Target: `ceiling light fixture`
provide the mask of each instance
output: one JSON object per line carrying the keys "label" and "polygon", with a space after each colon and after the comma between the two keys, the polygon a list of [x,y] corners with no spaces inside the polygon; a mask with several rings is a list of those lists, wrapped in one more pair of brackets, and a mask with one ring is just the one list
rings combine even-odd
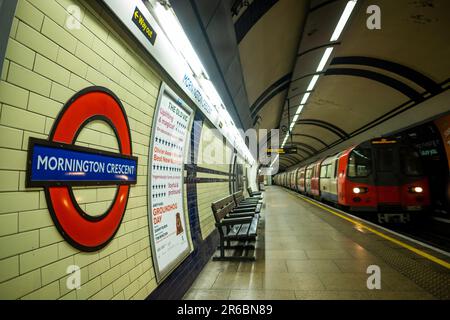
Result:
{"label": "ceiling light fixture", "polygon": [[333,42],[338,40],[344,28],[348,21],[355,6],[357,2],[357,0],[349,0],[347,4],[339,21],[330,40],[332,42]]}
{"label": "ceiling light fixture", "polygon": [[232,121],[229,112],[224,108],[219,108],[224,104],[214,85],[210,79],[204,67],[194,49],[189,39],[183,29],[173,9],[165,2],[161,3],[157,1],[154,6],[154,12],[161,27],[174,48],[185,61],[191,70],[197,83],[201,88],[203,93],[209,98],[207,102],[216,105],[219,112],[219,117],[230,124],[223,128],[223,133],[226,137],[235,147],[248,162],[252,165],[256,162],[252,154],[246,144],[242,135],[236,126]]}
{"label": "ceiling light fixture", "polygon": [[319,78],[319,75],[314,75],[307,89],[307,91],[312,91],[314,88]]}
{"label": "ceiling light fixture", "polygon": [[163,29],[167,35],[173,46],[178,49],[179,53],[184,57],[189,66],[197,77],[203,74],[207,74],[201,62],[193,48],[187,36],[177,18],[175,13],[170,7],[166,7],[160,3],[156,1],[154,9],[159,21],[162,25]]}
{"label": "ceiling light fixture", "polygon": [[279,154],[277,154],[271,164],[271,167],[273,167],[274,163],[278,160],[279,156]]}
{"label": "ceiling light fixture", "polygon": [[[332,42],[337,41],[341,35],[356,5],[357,0],[348,1],[344,10],[336,27],[330,40]],[[308,86],[307,91],[304,95],[293,120],[290,127],[291,132],[296,123],[302,111],[317,83],[321,75],[317,74],[312,77],[312,78]],[[322,72],[327,64],[334,49],[333,47],[327,47],[321,59],[316,71],[318,73]],[[287,141],[288,136],[286,136],[282,145],[282,149]]]}
{"label": "ceiling light fixture", "polygon": [[306,92],[308,93],[305,93],[301,102],[301,105],[305,105],[308,100],[310,96],[310,92]]}
{"label": "ceiling light fixture", "polygon": [[317,72],[322,72],[324,69],[334,48],[332,47],[328,47],[325,51],[325,52],[321,60],[317,69]]}

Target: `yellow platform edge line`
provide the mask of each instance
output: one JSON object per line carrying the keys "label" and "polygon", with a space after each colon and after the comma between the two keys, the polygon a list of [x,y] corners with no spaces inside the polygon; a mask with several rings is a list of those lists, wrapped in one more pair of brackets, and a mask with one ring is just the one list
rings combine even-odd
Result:
{"label": "yellow platform edge line", "polygon": [[375,234],[380,237],[392,242],[413,252],[416,254],[421,256],[427,259],[448,269],[450,269],[450,263],[447,262],[432,255],[414,247],[396,239],[365,225],[364,223],[356,221],[353,219],[337,212],[331,209],[313,201],[302,197],[298,197],[301,199],[332,214],[350,222],[363,228]]}

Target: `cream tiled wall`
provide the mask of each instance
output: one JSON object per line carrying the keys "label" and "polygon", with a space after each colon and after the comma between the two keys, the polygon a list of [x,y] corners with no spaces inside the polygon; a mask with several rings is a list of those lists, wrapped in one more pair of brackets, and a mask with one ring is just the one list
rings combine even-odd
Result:
{"label": "cream tiled wall", "polygon": [[[222,137],[208,123],[204,122],[202,127],[201,138],[199,146],[199,151],[201,162],[197,163],[201,167],[228,173],[230,168],[229,163],[232,153],[230,146],[223,142]],[[214,182],[212,183],[201,183],[197,184],[197,200],[201,231],[203,239],[207,238],[215,229],[215,221],[211,209],[211,203],[229,195],[229,182]],[[198,173],[197,176],[201,178],[207,178],[228,179],[228,177],[223,175],[210,174],[206,173]],[[220,153],[220,157],[214,154],[214,149]]]}
{"label": "cream tiled wall", "polygon": [[[102,19],[100,10],[90,7],[89,1],[65,0],[19,0],[1,76],[0,91],[0,299],[144,299],[156,286],[149,241],[146,188],[147,184],[147,158],[152,119],[161,80],[130,46],[123,42],[110,26]],[[130,123],[134,155],[139,157],[138,184],[132,187],[127,209],[120,229],[114,239],[105,249],[92,253],[81,253],[65,242],[56,229],[49,214],[42,189],[26,190],[24,186],[28,137],[46,138],[58,113],[66,101],[77,91],[91,85],[105,86],[113,91],[121,100],[126,110]],[[109,127],[102,122],[94,122],[84,129],[76,143],[100,149],[117,150],[117,143]],[[75,194],[83,209],[92,214],[101,214],[113,198],[114,188],[78,189]],[[66,267],[74,264],[81,267],[82,286],[80,290],[68,290],[66,286]],[[80,28],[71,30],[66,27],[67,7],[74,4],[81,8]]]}

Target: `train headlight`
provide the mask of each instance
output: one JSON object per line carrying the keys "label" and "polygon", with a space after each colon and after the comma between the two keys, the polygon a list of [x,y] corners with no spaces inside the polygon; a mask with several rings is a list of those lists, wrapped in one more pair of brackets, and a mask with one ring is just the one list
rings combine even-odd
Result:
{"label": "train headlight", "polygon": [[422,187],[418,186],[414,187],[410,187],[409,190],[412,193],[422,193],[424,191]]}
{"label": "train headlight", "polygon": [[356,194],[363,194],[368,192],[368,189],[367,188],[359,187],[354,187],[353,189],[353,193]]}

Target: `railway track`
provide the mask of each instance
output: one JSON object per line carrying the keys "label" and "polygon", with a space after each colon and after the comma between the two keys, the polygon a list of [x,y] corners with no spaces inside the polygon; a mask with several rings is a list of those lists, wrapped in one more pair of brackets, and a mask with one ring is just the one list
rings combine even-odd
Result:
{"label": "railway track", "polygon": [[[432,222],[431,218],[422,219],[418,220],[414,219],[409,223],[381,223],[376,219],[369,219],[363,216],[356,213],[345,211],[348,213],[356,216],[362,219],[378,225],[385,228],[429,245],[440,249],[447,252],[450,252],[450,236],[445,234],[441,234],[436,225]],[[448,224],[447,228],[450,228]]]}

